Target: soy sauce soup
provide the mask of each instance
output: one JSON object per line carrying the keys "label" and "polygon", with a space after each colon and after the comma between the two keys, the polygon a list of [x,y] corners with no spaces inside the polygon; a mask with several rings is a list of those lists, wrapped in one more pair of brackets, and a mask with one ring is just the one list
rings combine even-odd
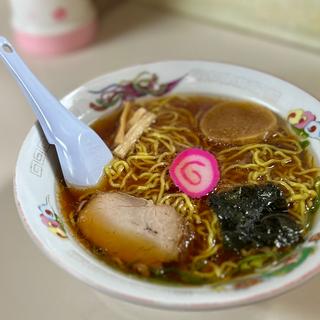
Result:
{"label": "soy sauce soup", "polygon": [[[318,199],[319,177],[319,168],[315,166],[312,154],[291,130],[286,121],[263,107],[250,102],[199,96],[169,96],[164,98],[128,103],[120,109],[94,122],[91,126],[114,151],[121,149],[130,130],[130,121],[137,113],[153,115],[154,119],[120,159],[116,154],[112,163],[107,166],[101,184],[94,189],[78,190],[67,188],[62,181],[58,187],[57,197],[65,220],[78,242],[93,253],[96,257],[125,272],[150,279],[159,279],[170,282],[192,284],[214,284],[248,274],[282,258],[304,239],[310,227]],[[133,237],[132,224],[122,228],[121,221],[113,222],[119,211],[109,212],[106,219],[102,209],[96,218],[94,208],[105,205],[104,198],[106,194],[112,199],[117,197],[122,201],[141,201],[143,207],[169,210],[171,217],[163,220],[167,229],[178,227],[170,234],[162,236],[165,242],[170,238],[170,243],[153,243],[153,249],[140,254],[139,248],[146,249],[141,242],[135,251],[137,259],[128,258],[138,240]],[[174,183],[169,171],[178,154],[192,148],[201,149],[215,156],[219,167],[220,179],[215,188],[202,197],[194,198],[185,193]],[[157,234],[162,232],[161,225],[158,229],[146,230],[146,234],[139,234],[139,241],[158,241]],[[132,208],[122,214],[127,219],[133,219],[133,224],[141,218]],[[157,261],[156,251],[164,248],[168,251],[163,256],[163,261]],[[118,148],[116,141],[123,125],[124,139]],[[103,226],[105,221],[115,227],[115,232]],[[123,112],[127,112],[125,122],[123,116]],[[90,211],[90,217],[82,218]],[[99,204],[93,202],[100,197]],[[100,221],[95,226],[93,220]],[[180,238],[173,239],[178,233]],[[130,230],[125,235],[123,230]]]}

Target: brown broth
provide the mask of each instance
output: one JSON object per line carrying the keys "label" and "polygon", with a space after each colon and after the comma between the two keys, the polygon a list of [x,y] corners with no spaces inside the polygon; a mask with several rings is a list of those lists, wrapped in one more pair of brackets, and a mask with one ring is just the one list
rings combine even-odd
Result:
{"label": "brown broth", "polygon": [[[92,192],[93,190],[79,190],[67,188],[63,182],[59,184],[57,195],[63,217],[72,233],[80,243],[88,249],[99,258],[114,266],[115,266],[127,272],[132,272],[132,269],[124,264],[115,257],[111,257],[106,254],[103,249],[97,248],[91,244],[83,237],[70,217],[70,213],[75,212],[79,206],[83,197],[87,194]],[[154,277],[164,277],[170,280],[181,282],[193,282],[184,280],[173,271],[166,274],[166,270],[187,270],[187,266],[191,261],[190,257],[194,256],[200,252],[203,248],[203,242],[206,240],[200,235],[196,235],[185,254],[180,259],[180,261],[171,263],[165,265],[154,274]],[[113,146],[113,142],[118,126],[118,122],[121,109],[106,116],[101,118],[92,124],[92,127],[109,146]],[[193,113],[198,120],[204,112],[214,105],[221,102],[230,100],[220,98],[197,96],[188,96],[188,101],[185,100],[176,102],[175,106],[187,109]],[[229,145],[224,145],[212,144],[204,138],[198,126],[190,129],[195,131],[201,138],[202,147],[215,153],[233,147]],[[219,250],[213,259],[216,263],[220,264],[227,260],[231,260],[236,263],[241,257],[237,254],[228,250]],[[287,125],[284,120],[278,117],[278,121],[279,127],[278,131],[293,139],[297,139],[288,129]],[[99,185],[94,189],[95,192],[100,191],[104,192],[114,189],[108,185],[107,179],[103,179]],[[301,156],[300,159],[305,167],[310,167],[310,152],[304,151]],[[239,172],[235,180],[237,184],[241,185],[246,184],[247,177]],[[221,190],[229,187],[228,183],[224,184],[224,179],[229,177],[222,177],[217,190]],[[200,206],[202,210],[210,209],[207,204],[206,197],[202,198]],[[268,141],[269,144],[281,147],[272,137]],[[248,155],[243,153],[242,158],[237,160],[246,163]],[[145,277],[150,275],[150,271],[137,271]],[[247,273],[243,272],[232,275],[237,276]],[[174,188],[170,191],[175,192],[178,190]],[[277,169],[277,163],[274,168]],[[233,175],[237,175],[236,171]],[[284,169],[279,167],[279,170]]]}

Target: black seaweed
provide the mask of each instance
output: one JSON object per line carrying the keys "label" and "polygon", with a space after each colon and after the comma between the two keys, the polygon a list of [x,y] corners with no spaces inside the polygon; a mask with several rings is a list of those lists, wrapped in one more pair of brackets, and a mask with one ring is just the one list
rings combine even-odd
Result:
{"label": "black seaweed", "polygon": [[271,183],[263,185],[254,185],[238,187],[228,191],[210,195],[208,199],[210,207],[214,210],[218,217],[221,228],[225,246],[230,249],[237,250],[244,248],[257,248],[267,246],[281,248],[291,246],[302,240],[301,229],[294,219],[288,212],[288,207],[283,193],[280,188]]}

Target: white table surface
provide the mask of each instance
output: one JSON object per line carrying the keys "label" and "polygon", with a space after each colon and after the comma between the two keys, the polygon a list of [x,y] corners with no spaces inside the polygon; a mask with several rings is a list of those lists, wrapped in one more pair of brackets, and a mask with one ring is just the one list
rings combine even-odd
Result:
{"label": "white table surface", "polygon": [[[201,313],[170,312],[154,310],[132,305],[99,295],[52,263],[40,253],[23,228],[15,207],[12,189],[12,180],[17,153],[24,137],[34,122],[34,117],[17,87],[4,66],[0,63],[0,218],[0,319],[6,320],[69,319],[85,320],[116,319],[235,319],[284,320],[319,319],[320,307],[319,301],[320,275],[301,287],[280,297],[254,305],[225,311]],[[223,29],[142,6],[131,1],[122,3],[109,10],[104,17],[98,41],[92,46],[78,52],[48,60],[24,56],[32,69],[57,96],[61,97],[82,83],[98,75],[126,66],[144,62],[172,59],[199,59],[228,62],[258,69],[292,82],[320,99],[320,55],[250,36]],[[0,33],[10,38],[9,16],[8,3],[4,0],[0,0]]]}

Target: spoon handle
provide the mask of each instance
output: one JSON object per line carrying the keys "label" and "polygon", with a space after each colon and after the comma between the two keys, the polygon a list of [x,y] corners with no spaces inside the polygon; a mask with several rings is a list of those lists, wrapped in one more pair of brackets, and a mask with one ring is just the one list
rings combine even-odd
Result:
{"label": "spoon handle", "polygon": [[56,132],[62,132],[67,133],[68,129],[67,121],[71,118],[77,118],[66,110],[63,106],[39,81],[25,64],[9,42],[5,38],[0,36],[0,56],[3,60],[20,86],[23,92],[29,101],[36,116],[39,121],[49,143],[54,144],[57,138]]}

